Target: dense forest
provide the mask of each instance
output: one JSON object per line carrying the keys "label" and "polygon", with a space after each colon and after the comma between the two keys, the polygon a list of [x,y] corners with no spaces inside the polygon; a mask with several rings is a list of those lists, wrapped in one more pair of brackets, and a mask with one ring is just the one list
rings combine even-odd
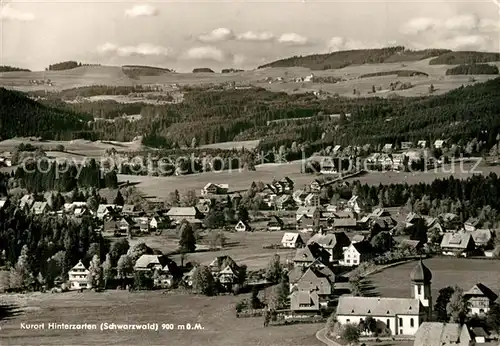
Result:
{"label": "dense forest", "polygon": [[269,63],[258,67],[258,68],[275,67],[304,67],[313,70],[339,69],[351,65],[382,63],[390,63],[414,61],[435,57],[451,51],[442,49],[432,49],[416,51],[408,50],[401,46],[376,49],[365,49],[335,52],[326,54],[319,54],[304,56],[296,56]]}
{"label": "dense forest", "polygon": [[54,190],[64,192],[71,191],[77,187],[84,188],[88,187],[97,188],[117,188],[118,184],[117,176],[115,170],[110,170],[106,171],[99,166],[93,158],[88,164],[82,164],[78,165],[74,163],[68,162],[62,164],[57,162],[51,162],[47,160],[27,160],[21,166],[16,169],[14,176],[19,182],[20,187],[27,189],[30,192],[38,192]]}
{"label": "dense forest", "polygon": [[459,51],[457,52],[450,52],[442,54],[435,58],[430,60],[429,63],[431,65],[445,65],[474,64],[483,63],[496,62],[500,61],[500,53],[479,52],[473,51]]}
{"label": "dense forest", "polygon": [[223,73],[229,73],[244,72],[244,70],[240,69],[228,68],[224,68],[226,69],[222,69],[221,72],[221,73],[225,74]]}
{"label": "dense forest", "polygon": [[455,67],[451,68],[446,71],[446,75],[482,75],[480,74],[492,75],[499,74],[499,70],[497,66],[488,64],[465,64],[463,65],[459,65]]}
{"label": "dense forest", "polygon": [[214,71],[212,69],[204,67],[205,68],[194,68],[192,72],[195,73],[214,73]]}
{"label": "dense forest", "polygon": [[427,77],[428,75],[429,74],[423,72],[411,70],[395,70],[393,71],[388,71],[369,73],[361,75],[359,78],[368,78],[373,77],[384,76],[395,75],[399,77],[406,77],[423,76]]}
{"label": "dense forest", "polygon": [[149,66],[135,65],[123,65],[122,68],[123,73],[132,79],[136,79],[142,76],[159,76],[166,73],[173,72],[172,70],[165,68]]}
{"label": "dense forest", "polygon": [[[196,88],[185,90],[183,103],[159,105],[149,105],[140,103],[120,104],[110,101],[74,103],[63,104],[59,101],[45,100],[45,107],[19,94],[3,90],[0,96],[8,97],[1,103],[2,115],[2,137],[45,135],[53,134],[52,138],[97,138],[105,140],[131,141],[138,135],[147,136],[149,145],[158,142],[160,147],[192,147],[193,139],[197,145],[234,141],[261,139],[261,149],[269,150],[284,145],[289,148],[293,142],[319,148],[334,144],[367,144],[379,145],[424,139],[430,141],[443,137],[454,143],[476,139],[484,142],[491,147],[500,131],[500,78],[460,88],[442,95],[413,98],[337,98],[319,99],[312,94],[289,95],[285,93],[276,93],[260,88],[221,91]],[[125,114],[141,114],[141,118],[135,121],[129,121],[119,116]],[[98,120],[88,123],[79,119],[89,120],[93,117],[115,119],[115,121]],[[351,117],[330,117],[329,114],[347,114]],[[271,121],[293,119],[285,124]],[[26,113],[36,114],[27,118]]]}
{"label": "dense forest", "polygon": [[70,139],[82,137],[86,137],[87,123],[92,118],[80,115],[70,111],[49,107],[41,104],[28,98],[21,93],[0,88],[0,139],[10,138],[18,136],[38,136],[47,139]]}
{"label": "dense forest", "polygon": [[0,73],[3,72],[32,72],[28,69],[18,68],[17,67],[7,66],[3,65],[5,66],[0,66]]}

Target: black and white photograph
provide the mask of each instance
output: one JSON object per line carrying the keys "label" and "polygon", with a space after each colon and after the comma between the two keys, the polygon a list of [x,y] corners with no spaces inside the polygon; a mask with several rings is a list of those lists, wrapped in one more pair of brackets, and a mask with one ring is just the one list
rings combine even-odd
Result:
{"label": "black and white photograph", "polygon": [[0,345],[252,346],[500,346],[500,0],[492,0],[78,0],[0,0]]}

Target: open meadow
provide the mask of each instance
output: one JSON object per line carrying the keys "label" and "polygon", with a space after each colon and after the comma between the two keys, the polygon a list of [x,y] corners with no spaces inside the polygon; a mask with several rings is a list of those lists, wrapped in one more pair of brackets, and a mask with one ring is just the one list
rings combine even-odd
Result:
{"label": "open meadow", "polygon": [[[316,71],[301,67],[283,68],[265,68],[233,73],[177,73],[169,72],[161,73],[155,76],[141,75],[131,79],[120,66],[85,66],[63,71],[15,72],[0,73],[0,86],[23,91],[46,90],[50,92],[72,88],[93,85],[131,86],[140,84],[147,85],[203,85],[233,82],[244,85],[252,85],[265,88],[272,91],[292,93],[299,93],[321,91],[348,97],[355,97],[353,89],[358,90],[362,96],[368,97],[373,96],[386,97],[390,95],[413,96],[419,96],[428,95],[428,89],[430,85],[434,85],[436,94],[441,94],[464,85],[473,84],[468,76],[446,76],[446,70],[457,65],[429,65],[429,59],[417,61],[410,61],[403,63],[392,63],[352,65],[339,69]],[[399,70],[411,70],[425,73],[429,76],[401,77],[395,75],[378,76],[366,78],[361,76],[372,73],[396,71]],[[304,78],[312,73],[318,77],[330,77],[343,78],[340,82],[332,83],[295,82],[295,78]],[[405,83],[409,82],[415,86],[409,89],[386,92],[390,83],[397,81]],[[52,85],[31,85],[29,80],[46,80],[51,79]],[[497,75],[479,75],[473,77],[479,82],[497,77]],[[381,92],[371,93],[373,85],[382,88]],[[270,83],[268,79],[275,80],[280,77],[284,80]],[[498,66],[500,63],[491,63]]]}
{"label": "open meadow", "polygon": [[[263,246],[274,244],[280,244],[283,236],[284,232],[237,232],[233,233],[225,232],[227,246],[218,251],[207,251],[187,254],[185,261],[194,261],[207,266],[216,256],[227,255],[231,257],[239,264],[246,264],[249,270],[255,270],[265,268],[271,259],[275,254],[279,254],[282,261],[292,260],[295,254],[295,249],[264,249]],[[165,231],[160,235],[153,235],[135,238],[130,241],[131,246],[138,242],[143,242],[150,247],[161,251],[167,253],[174,251],[178,248],[178,237],[174,235],[175,231]],[[176,262],[180,262],[180,255],[171,256]],[[310,236],[302,234],[303,240],[307,241]]]}
{"label": "open meadow", "polygon": [[[101,293],[86,292],[82,293],[71,292],[58,294],[38,293],[23,295],[3,295],[0,302],[17,304],[21,310],[19,314],[1,322],[0,345],[124,345],[215,346],[322,346],[321,342],[316,339],[315,334],[324,324],[309,324],[263,328],[263,318],[249,318],[239,319],[235,317],[235,304],[245,296],[229,296],[207,297],[177,293],[147,292],[109,291]],[[143,331],[99,331],[100,323],[135,324],[147,323],[174,324],[175,330]],[[29,324],[44,323],[47,329],[48,323],[85,323],[98,325],[97,330],[20,330],[20,324],[24,322]],[[194,326],[199,323],[203,329],[199,330],[178,329],[179,324],[185,328],[187,322]]]}
{"label": "open meadow", "polygon": [[[467,290],[477,283],[481,282],[498,294],[500,287],[500,261],[496,260],[486,260],[448,257],[437,257],[424,260],[425,265],[432,271],[432,296],[434,300],[438,297],[439,290],[447,286],[459,285],[462,289]],[[410,279],[410,274],[417,262],[410,262],[398,266],[392,267],[375,274],[369,276],[368,279],[374,287],[375,292],[384,297],[410,297],[411,292]]]}

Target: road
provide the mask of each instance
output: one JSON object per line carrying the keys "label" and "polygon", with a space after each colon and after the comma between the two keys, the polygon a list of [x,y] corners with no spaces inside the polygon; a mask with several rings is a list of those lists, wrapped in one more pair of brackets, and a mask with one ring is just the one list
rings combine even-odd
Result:
{"label": "road", "polygon": [[342,346],[326,337],[326,328],[323,328],[316,333],[316,338],[320,341],[326,345],[331,346]]}

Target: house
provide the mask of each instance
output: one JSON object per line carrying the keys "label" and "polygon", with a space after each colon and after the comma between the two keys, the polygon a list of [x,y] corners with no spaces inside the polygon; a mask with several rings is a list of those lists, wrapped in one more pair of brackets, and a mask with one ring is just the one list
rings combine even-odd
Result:
{"label": "house", "polygon": [[289,192],[294,190],[294,181],[287,177],[284,177],[284,178],[280,180],[280,182],[283,187],[284,192]]}
{"label": "house", "polygon": [[478,315],[483,316],[490,310],[490,306],[497,300],[498,296],[490,289],[481,283],[477,283],[477,284],[463,294],[464,299],[468,302],[469,314],[474,315]]}
{"label": "house", "polygon": [[333,218],[335,219],[331,219],[331,227],[335,229],[356,229],[358,225],[357,220],[354,218]]}
{"label": "house", "polygon": [[479,248],[484,248],[482,249],[488,248],[492,245],[494,234],[491,230],[487,229],[476,229],[475,231],[471,232],[470,232],[474,242],[475,246]]}
{"label": "house", "polygon": [[310,188],[312,192],[320,192],[322,184],[317,178],[310,183]]}
{"label": "house", "polygon": [[320,206],[320,195],[317,193],[310,193],[305,197],[304,202],[305,206],[310,207],[316,207]]}
{"label": "house", "polygon": [[229,189],[229,185],[227,184],[219,184],[209,183],[205,185],[205,186],[201,191],[201,195],[203,196],[215,194],[227,194]]}
{"label": "house", "polygon": [[159,229],[168,228],[169,224],[169,218],[167,217],[163,217],[159,215],[156,215],[152,217],[149,223],[149,227],[152,229]]}
{"label": "house", "polygon": [[366,205],[359,196],[355,195],[351,197],[347,203],[347,206],[355,212],[355,213],[360,214],[366,207]]}
{"label": "house", "polygon": [[160,255],[155,255],[145,254],[141,256],[137,260],[134,266],[134,271],[148,271],[163,270],[163,269],[169,260],[166,256]]}
{"label": "house", "polygon": [[246,222],[241,220],[236,224],[235,229],[238,232],[247,232],[252,230],[250,225]]}
{"label": "house", "polygon": [[221,284],[226,286],[226,288],[228,288],[239,281],[240,273],[240,269],[234,262],[232,263],[228,263],[223,269],[219,271],[218,275],[218,279]]}
{"label": "house", "polygon": [[117,209],[118,209],[117,205],[113,204],[100,204],[98,207],[96,214],[97,218],[102,220],[106,217],[111,216],[117,216]]}
{"label": "house", "polygon": [[472,346],[472,339],[470,334],[466,325],[462,325],[455,323],[429,322],[423,322],[420,326],[415,334],[413,346]]}
{"label": "house", "polygon": [[446,141],[444,140],[436,140],[434,143],[434,148],[439,149],[443,148],[446,144]]}
{"label": "house", "polygon": [[129,215],[134,214],[136,210],[135,205],[131,204],[125,204],[122,209],[122,214]]}
{"label": "house", "polygon": [[389,143],[388,143],[384,145],[382,151],[386,153],[391,153],[393,149],[393,144]]}
{"label": "house", "polygon": [[290,296],[290,310],[297,312],[317,312],[320,310],[320,306],[319,297],[316,291],[293,291]]}
{"label": "house", "polygon": [[304,242],[302,239],[301,235],[298,233],[294,233],[286,232],[283,236],[281,243],[282,247],[289,248],[299,248],[304,246]]}
{"label": "house", "polygon": [[267,224],[267,230],[270,231],[280,231],[282,230],[284,226],[284,221],[283,223],[282,219],[275,215],[271,215],[270,219]]}
{"label": "house", "polygon": [[339,264],[346,266],[356,266],[368,260],[373,257],[373,249],[370,243],[366,241],[362,241],[364,242],[351,243],[348,247],[344,248],[343,253],[343,260],[339,261]]}
{"label": "house", "polygon": [[69,290],[89,289],[92,288],[89,276],[90,273],[80,260],[68,273]]}
{"label": "house", "polygon": [[32,205],[34,204],[35,200],[33,195],[24,195],[20,200],[19,204],[19,208],[22,209],[31,209]]}
{"label": "house", "polygon": [[417,147],[422,148],[426,148],[427,146],[427,141],[425,140],[419,140],[417,143]]}
{"label": "house", "polygon": [[148,233],[150,230],[149,225],[151,224],[150,223],[147,217],[135,217],[130,220],[132,220],[132,224],[130,226],[131,231],[133,229],[141,231],[139,232]]}
{"label": "house", "polygon": [[6,205],[7,200],[3,199],[1,200],[0,201],[0,210],[4,208]]}
{"label": "house", "polygon": [[471,234],[467,232],[460,232],[454,233],[448,232],[443,235],[443,238],[440,245],[443,255],[463,256],[466,257],[474,251],[475,247],[474,241]]}
{"label": "house", "polygon": [[299,221],[304,215],[310,218],[319,219],[321,216],[321,210],[317,207],[299,207],[296,212],[296,221]]}
{"label": "house", "polygon": [[41,215],[47,212],[48,212],[49,207],[47,202],[43,202],[38,201],[34,202],[32,208],[31,207],[31,212],[35,215]]}
{"label": "house", "polygon": [[293,199],[291,196],[287,194],[288,195],[282,195],[278,197],[275,201],[275,205],[278,210],[286,210],[292,207],[293,207],[294,203]]}
{"label": "house", "polygon": [[127,216],[122,218],[116,223],[120,232],[129,234],[138,229],[139,227],[135,221],[129,216]]}
{"label": "house", "polygon": [[[386,328],[390,329],[392,336],[399,335],[414,335],[417,331],[421,322],[425,318],[422,307],[419,299],[413,298],[397,298],[375,297],[340,296],[338,302],[336,315],[337,319],[341,324],[354,323],[356,324],[370,316]],[[436,345],[434,344],[426,344],[426,346]]]}
{"label": "house", "polygon": [[464,230],[468,232],[472,232],[474,231],[481,226],[480,221],[478,218],[474,218],[472,217],[470,218],[464,222]]}
{"label": "house", "polygon": [[332,262],[338,259],[343,257],[343,249],[352,243],[344,232],[334,232],[336,233],[322,234],[315,234],[308,240],[307,245],[314,243],[319,245],[325,249],[330,254],[329,261]]}
{"label": "house", "polygon": [[422,240],[418,240],[402,239],[399,244],[399,247],[402,248],[408,248],[416,252],[420,251],[424,246],[425,245],[423,241]]}
{"label": "house", "polygon": [[170,219],[176,223],[180,223],[181,221],[186,220],[188,221],[193,220],[200,219],[202,216],[198,209],[195,207],[172,207],[166,214]]}
{"label": "house", "polygon": [[458,229],[462,227],[462,224],[458,215],[453,213],[443,213],[438,216],[439,220],[444,228],[449,230],[452,229]]}
{"label": "house", "polygon": [[414,143],[410,142],[404,141],[405,142],[401,142],[401,149],[403,150],[407,150],[412,148],[413,144]]}
{"label": "house", "polygon": [[301,248],[297,249],[296,253],[293,260],[294,266],[305,267],[309,266],[314,263],[317,262],[320,267],[326,266],[329,262],[330,254],[318,244],[313,243]]}
{"label": "house", "polygon": [[208,266],[214,276],[214,277],[218,276],[219,272],[224,269],[229,265],[232,266],[236,265],[236,263],[230,256],[226,255],[221,255],[223,256],[217,256]]}
{"label": "house", "polygon": [[307,195],[308,195],[304,190],[300,190],[300,189],[293,192],[292,197],[295,202],[298,206],[300,206],[304,205],[304,201]]}
{"label": "house", "polygon": [[304,214],[297,222],[296,228],[301,232],[305,233],[319,230],[320,226],[320,219],[318,218],[309,217],[309,216]]}

